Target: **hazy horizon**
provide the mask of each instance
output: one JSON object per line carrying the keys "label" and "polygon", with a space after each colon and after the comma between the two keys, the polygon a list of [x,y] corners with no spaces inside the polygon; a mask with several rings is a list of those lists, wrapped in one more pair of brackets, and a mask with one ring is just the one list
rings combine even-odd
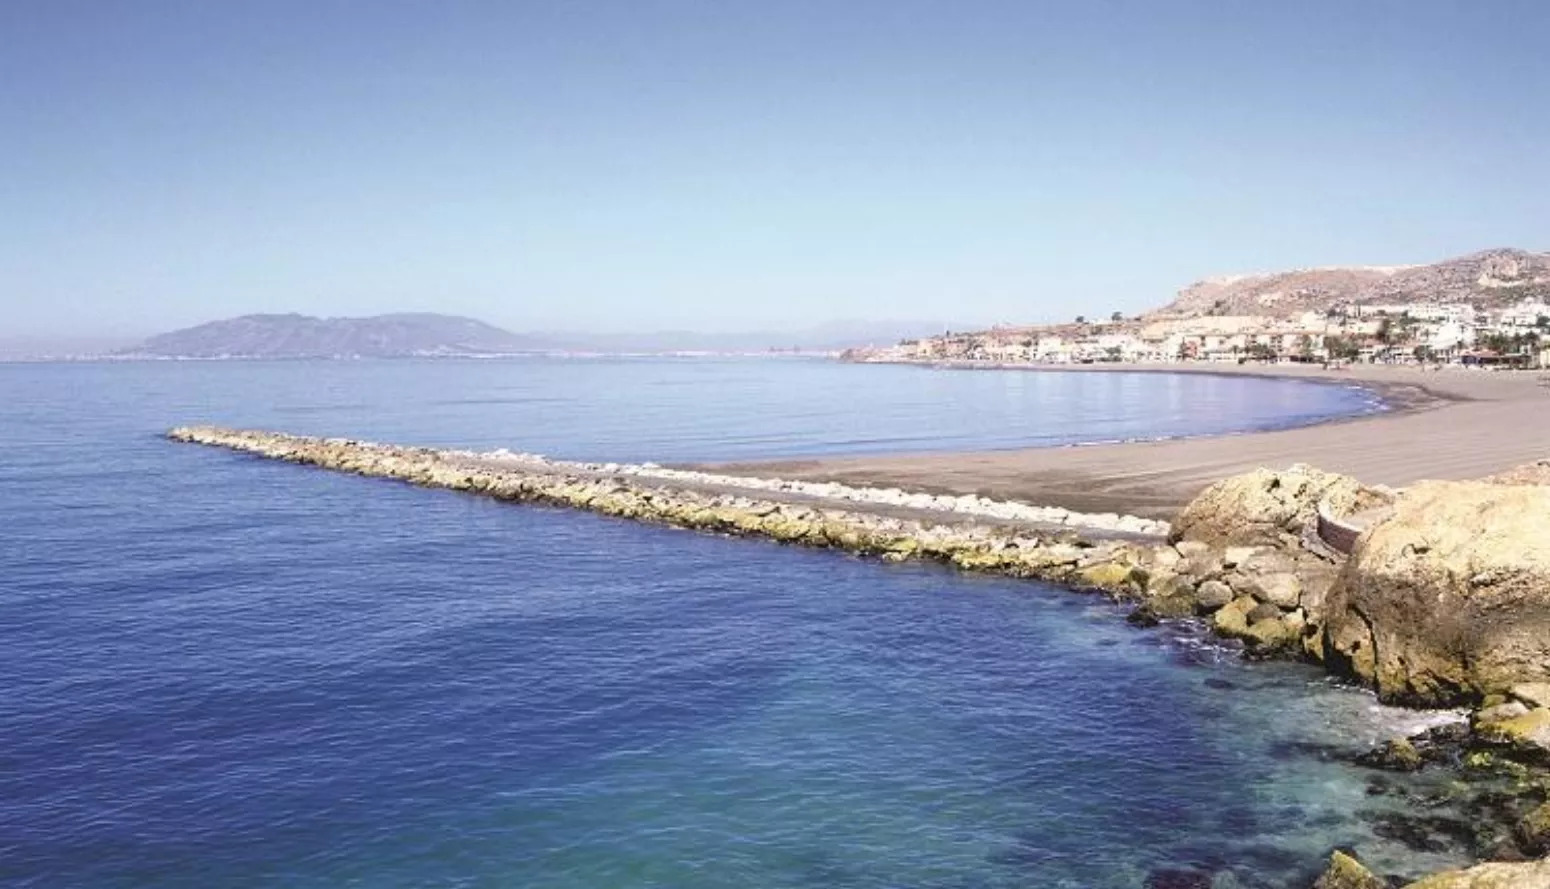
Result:
{"label": "hazy horizon", "polygon": [[[537,348],[625,352],[636,351],[712,350],[729,352],[794,347],[830,349],[861,345],[883,345],[905,338],[929,335],[964,326],[938,321],[898,319],[840,319],[810,325],[765,329],[700,330],[646,329],[631,331],[600,331],[583,329],[532,330],[520,329],[507,332],[545,342],[535,343]],[[154,336],[215,324],[241,316],[228,316],[181,327],[143,332],[122,332],[116,335],[11,335],[0,330],[0,360],[105,356],[132,349]],[[321,316],[327,319],[358,318],[378,316]],[[405,314],[385,312],[378,315]]]}
{"label": "hazy horizon", "polygon": [[140,336],[259,311],[346,317],[417,310],[469,315],[513,331],[784,331],[855,319],[948,319],[955,325],[1037,322],[1151,309],[1202,277],[1316,266],[1420,264],[1503,245],[1544,250],[1550,122],[1533,112],[1550,86],[1550,60],[1539,45],[1550,9],[1530,2],[1236,5],[1202,2],[1060,4],[882,2],[691,5],[667,2],[585,4],[230,4],[18,2],[0,8],[9,51],[0,59],[0,189],[8,212],[0,220],[0,339]]}

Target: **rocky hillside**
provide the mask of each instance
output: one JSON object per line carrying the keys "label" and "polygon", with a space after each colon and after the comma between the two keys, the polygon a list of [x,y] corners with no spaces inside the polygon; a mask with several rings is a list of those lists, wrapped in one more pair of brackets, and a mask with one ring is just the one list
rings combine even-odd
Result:
{"label": "rocky hillside", "polygon": [[1184,288],[1173,302],[1151,314],[1155,317],[1194,317],[1206,315],[1293,315],[1306,311],[1321,311],[1342,303],[1386,304],[1422,302],[1471,302],[1482,308],[1501,308],[1529,296],[1550,296],[1550,254],[1511,249],[1494,249],[1428,265],[1396,267],[1354,267],[1292,270],[1286,272],[1207,279]]}
{"label": "rocky hillside", "polygon": [[216,358],[311,358],[443,356],[514,353],[538,347],[533,341],[474,319],[426,313],[358,317],[321,318],[296,314],[256,314],[223,320],[158,335],[129,350],[125,354],[158,357]]}

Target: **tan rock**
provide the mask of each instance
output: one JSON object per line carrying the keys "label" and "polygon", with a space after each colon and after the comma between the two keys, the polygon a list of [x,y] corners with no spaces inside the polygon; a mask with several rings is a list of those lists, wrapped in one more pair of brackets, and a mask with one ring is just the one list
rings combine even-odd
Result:
{"label": "tan rock", "polygon": [[1487,483],[1503,485],[1550,485],[1550,458],[1519,466],[1512,469],[1483,479]]}
{"label": "tan rock", "polygon": [[1539,708],[1504,719],[1476,723],[1475,731],[1477,738],[1485,742],[1507,746],[1520,753],[1541,756],[1550,755],[1550,709]]}
{"label": "tan rock", "polygon": [[1146,596],[1159,598],[1172,597],[1193,597],[1196,587],[1195,582],[1189,577],[1169,572],[1162,572],[1149,575],[1146,587]]}
{"label": "tan rock", "polygon": [[1500,722],[1520,716],[1529,712],[1530,708],[1518,701],[1508,701],[1481,707],[1475,716],[1475,720],[1479,723],[1489,723]]}
{"label": "tan rock", "polygon": [[1550,859],[1518,863],[1491,862],[1465,869],[1438,873],[1406,885],[1405,889],[1550,889]]}
{"label": "tan rock", "polygon": [[1190,576],[1198,581],[1220,578],[1223,566],[1220,552],[1208,550],[1202,553],[1197,553],[1183,559],[1180,565],[1175,569],[1178,573]]}
{"label": "tan rock", "polygon": [[1248,615],[1259,603],[1250,596],[1240,596],[1221,608],[1213,615],[1212,624],[1214,630],[1221,635],[1237,638],[1241,638],[1247,634],[1249,628]]}
{"label": "tan rock", "polygon": [[1295,648],[1299,641],[1300,617],[1295,624],[1284,616],[1255,621],[1250,624],[1247,634],[1243,637],[1251,653],[1262,656],[1281,653]]}
{"label": "tan rock", "polygon": [[1507,694],[1530,707],[1550,707],[1550,682],[1540,682],[1536,683],[1523,683],[1513,686]]}
{"label": "tan rock", "polygon": [[1251,546],[1232,546],[1225,548],[1223,554],[1223,567],[1229,569],[1235,568],[1247,562],[1257,554],[1263,552],[1262,548]]}
{"label": "tan rock", "polygon": [[1209,555],[1211,551],[1211,544],[1195,540],[1178,540],[1174,545],[1175,552],[1183,559]]}
{"label": "tan rock", "polygon": [[1155,547],[1147,555],[1147,565],[1155,570],[1173,570],[1182,560],[1182,556],[1171,546],[1165,547]]}
{"label": "tan rock", "polygon": [[1225,583],[1219,580],[1208,580],[1198,586],[1195,596],[1199,608],[1205,611],[1214,611],[1228,604],[1235,596],[1234,591]]}
{"label": "tan rock", "polygon": [[1492,485],[1478,482],[1421,482],[1396,499],[1393,517],[1364,532],[1328,597],[1326,645],[1350,671],[1374,683],[1384,700],[1426,704],[1467,702],[1523,683],[1550,680],[1550,487]]}
{"label": "tan rock", "polygon": [[1239,597],[1216,611],[1212,618],[1213,630],[1219,635],[1244,641],[1249,653],[1262,656],[1294,648],[1299,639],[1299,630],[1302,624],[1302,616],[1298,614],[1295,623],[1287,621],[1276,608],[1261,603],[1247,595]]}
{"label": "tan rock", "polygon": [[1288,572],[1249,577],[1243,590],[1261,601],[1288,610],[1299,606],[1302,590],[1302,584],[1298,575]]}
{"label": "tan rock", "polygon": [[1090,566],[1079,571],[1076,577],[1081,585],[1112,592],[1120,592],[1132,589],[1131,581],[1132,574],[1131,566],[1110,562]]}
{"label": "tan rock", "polygon": [[1237,563],[1236,570],[1245,575],[1251,577],[1283,573],[1296,573],[1299,568],[1298,560],[1293,551],[1260,547],[1253,550],[1253,554]]}
{"label": "tan rock", "polygon": [[1375,875],[1352,856],[1337,850],[1332,855],[1327,869],[1314,885],[1313,889],[1387,889],[1386,881]]}
{"label": "tan rock", "polygon": [[1283,470],[1260,469],[1220,481],[1210,486],[1185,507],[1173,523],[1170,538],[1177,542],[1203,542],[1213,546],[1278,546],[1297,539],[1313,523],[1319,501],[1327,499],[1338,512],[1344,512],[1357,503],[1365,489],[1355,479],[1300,465]]}
{"label": "tan rock", "polygon": [[1299,566],[1297,573],[1302,586],[1299,603],[1309,615],[1312,622],[1323,624],[1329,592],[1339,575],[1334,565],[1320,561],[1305,559]]}

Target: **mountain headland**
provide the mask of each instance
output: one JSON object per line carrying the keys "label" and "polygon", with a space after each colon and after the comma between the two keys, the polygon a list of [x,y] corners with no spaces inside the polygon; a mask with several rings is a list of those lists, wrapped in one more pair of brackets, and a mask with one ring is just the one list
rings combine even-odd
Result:
{"label": "mountain headland", "polygon": [[[635,353],[744,353],[778,351],[835,351],[861,343],[884,344],[944,328],[940,323],[897,321],[838,321],[794,330],[735,332],[657,331],[626,333],[516,333],[473,318],[433,313],[399,313],[365,317],[319,317],[289,313],[243,315],[160,334],[112,353],[117,358],[282,359],[473,357],[562,352],[612,354]],[[33,355],[48,354],[33,348]]]}
{"label": "mountain headland", "polygon": [[1423,265],[1403,266],[1331,267],[1207,278],[1183,288],[1172,302],[1148,314],[1148,318],[1215,315],[1291,317],[1306,311],[1324,312],[1345,304],[1436,303],[1469,303],[1486,310],[1500,310],[1526,298],[1550,296],[1550,254],[1511,248],[1497,248]]}
{"label": "mountain headland", "polygon": [[539,343],[474,319],[429,313],[390,314],[368,317],[321,318],[294,314],[256,314],[221,320],[154,336],[119,354],[134,357],[197,358],[367,358],[509,354],[539,348]]}

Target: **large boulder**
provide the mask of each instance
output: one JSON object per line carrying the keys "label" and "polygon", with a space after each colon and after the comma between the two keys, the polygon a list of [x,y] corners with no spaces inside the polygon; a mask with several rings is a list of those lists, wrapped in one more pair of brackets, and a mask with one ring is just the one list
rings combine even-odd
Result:
{"label": "large boulder", "polygon": [[1294,546],[1315,519],[1319,502],[1326,501],[1335,514],[1346,514],[1362,509],[1378,495],[1352,478],[1299,464],[1284,470],[1260,469],[1219,481],[1204,490],[1182,510],[1172,525],[1170,538],[1174,541],[1201,541],[1214,547],[1265,546]]}
{"label": "large boulder", "polygon": [[1396,499],[1393,516],[1363,533],[1327,597],[1324,648],[1332,663],[1374,684],[1385,701],[1430,705],[1471,703],[1523,683],[1550,679],[1550,487],[1498,485],[1478,482],[1422,482]]}

